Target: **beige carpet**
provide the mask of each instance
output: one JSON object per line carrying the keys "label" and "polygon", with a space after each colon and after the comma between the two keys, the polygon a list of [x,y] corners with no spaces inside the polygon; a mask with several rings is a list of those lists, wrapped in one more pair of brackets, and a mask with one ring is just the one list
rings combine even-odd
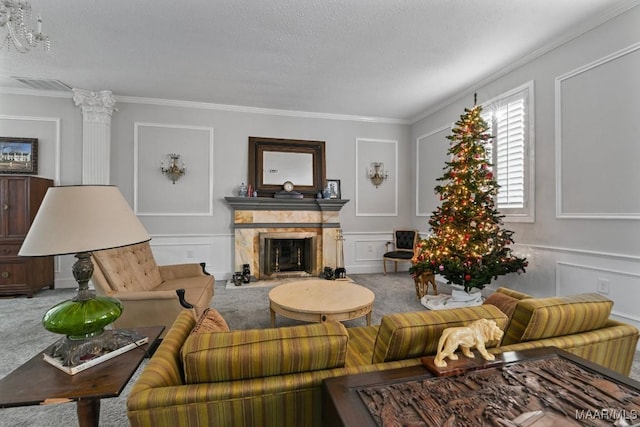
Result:
{"label": "beige carpet", "polygon": [[[5,376],[17,367],[32,357],[60,337],[43,329],[40,322],[45,311],[53,305],[74,295],[75,291],[71,289],[62,290],[43,290],[30,299],[24,297],[0,299],[0,334],[2,345],[0,345],[0,378]],[[215,296],[211,305],[222,313],[232,329],[249,328],[265,328],[270,326],[270,318],[267,295],[272,286],[250,287],[239,289],[227,289],[227,281],[217,281],[215,287]],[[381,317],[387,313],[425,310],[416,297],[413,282],[407,273],[398,273],[385,276],[378,274],[349,275],[354,282],[372,289],[376,296],[372,316],[372,324],[379,324]],[[75,403],[51,405],[0,409],[0,425],[30,427],[77,426]],[[141,367],[119,397],[102,400],[100,426],[119,427],[128,425],[126,414],[126,396],[142,369]],[[640,357],[637,353],[632,370],[632,378],[640,380]],[[277,326],[293,325],[303,323],[278,316]],[[348,327],[365,325],[365,317],[345,322]]]}

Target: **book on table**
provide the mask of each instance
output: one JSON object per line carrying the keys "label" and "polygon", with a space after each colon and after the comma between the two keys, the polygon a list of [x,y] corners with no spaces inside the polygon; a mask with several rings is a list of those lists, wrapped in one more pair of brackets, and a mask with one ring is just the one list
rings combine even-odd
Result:
{"label": "book on table", "polygon": [[[97,340],[93,341],[88,340],[83,343],[73,343],[66,337],[62,338],[43,353],[43,357],[44,361],[61,370],[68,374],[73,375],[95,366],[129,351],[135,349],[148,342],[148,337],[142,335],[130,330],[109,330],[104,332]],[[72,346],[72,352],[77,353],[71,356],[64,357],[60,355],[61,351],[55,351],[66,346],[66,350],[61,352],[67,355],[69,346]],[[92,344],[83,348],[82,344]]]}

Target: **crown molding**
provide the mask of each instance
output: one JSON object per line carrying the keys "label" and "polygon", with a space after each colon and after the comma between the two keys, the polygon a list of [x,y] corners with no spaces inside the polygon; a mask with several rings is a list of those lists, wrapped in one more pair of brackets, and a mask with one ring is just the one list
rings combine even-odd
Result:
{"label": "crown molding", "polygon": [[442,109],[466,97],[471,98],[473,93],[477,92],[478,88],[485,86],[549,52],[573,40],[631,9],[640,5],[640,0],[622,0],[613,5],[606,10],[590,19],[584,21],[547,44],[535,50],[529,54],[516,61],[511,63],[485,78],[474,83],[461,90],[454,95],[445,99],[409,120],[409,124],[412,125]]}
{"label": "crown molding", "polygon": [[[387,124],[408,125],[412,123],[408,120],[402,119],[338,114],[288,110],[255,107],[236,105],[189,101],[165,99],[114,95],[116,102],[174,107],[183,108],[190,108],[221,111],[280,116],[317,119],[349,121],[370,123]],[[6,94],[32,96],[41,96],[63,98],[72,98],[74,93],[61,91],[53,91],[7,87],[0,87],[0,94]]]}
{"label": "crown molding", "polygon": [[319,119],[351,121],[373,123],[395,124],[406,125],[410,124],[410,120],[392,118],[376,117],[313,112],[265,108],[236,105],[176,100],[151,98],[123,96],[115,96],[118,102],[167,106],[186,108],[192,108],[213,110],[256,114]]}

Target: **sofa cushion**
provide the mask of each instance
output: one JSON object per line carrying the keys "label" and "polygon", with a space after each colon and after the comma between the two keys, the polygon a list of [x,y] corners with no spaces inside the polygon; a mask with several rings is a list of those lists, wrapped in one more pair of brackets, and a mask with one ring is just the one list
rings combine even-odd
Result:
{"label": "sofa cushion", "polygon": [[181,354],[186,383],[202,383],[238,380],[343,367],[346,355],[348,336],[345,326],[338,322],[322,323],[278,328],[243,330],[213,333],[191,334],[184,343]]}
{"label": "sofa cushion", "polygon": [[506,294],[498,292],[495,292],[488,297],[487,297],[483,304],[490,304],[498,308],[505,314],[506,314],[510,319],[514,311],[519,300]]}
{"label": "sofa cushion", "polygon": [[218,311],[212,308],[207,308],[200,317],[191,332],[192,334],[201,333],[224,332],[229,331],[228,324]]}
{"label": "sofa cushion", "polygon": [[589,293],[570,296],[526,299],[519,301],[513,314],[508,328],[503,339],[503,345],[573,334],[590,331],[604,327],[608,321],[613,302],[599,294],[593,293]]}
{"label": "sofa cushion", "polygon": [[344,367],[361,366],[371,365],[373,351],[379,328],[378,324],[373,326],[363,326],[346,328],[349,335],[348,348]]}
{"label": "sofa cushion", "polygon": [[[434,311],[425,311],[393,314],[382,317],[373,352],[372,363],[377,363],[414,358],[426,355],[436,354],[438,341],[444,329],[450,327],[466,326],[473,321],[482,318],[496,321],[498,327],[504,331],[508,320],[506,315],[496,307],[492,305],[482,305],[476,306]],[[487,343],[487,348],[497,345],[497,342]]]}
{"label": "sofa cushion", "polygon": [[113,291],[128,291],[153,290],[162,282],[158,267],[153,256],[150,245],[146,243],[111,249],[92,252],[93,258],[98,264]]}

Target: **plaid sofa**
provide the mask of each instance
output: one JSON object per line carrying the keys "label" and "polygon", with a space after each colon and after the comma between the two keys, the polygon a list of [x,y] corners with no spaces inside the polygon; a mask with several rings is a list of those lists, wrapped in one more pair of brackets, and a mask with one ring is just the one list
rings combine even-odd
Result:
{"label": "plaid sofa", "polygon": [[488,343],[492,353],[548,346],[557,346],[625,375],[630,371],[640,331],[634,327],[609,319],[612,302],[597,294],[585,294],[568,297],[532,298],[527,295],[502,288],[497,291],[500,301],[476,307],[394,314],[382,317],[380,325],[348,328],[337,322],[268,329],[202,333],[196,335],[192,332],[197,322],[190,311],[181,313],[134,385],[127,399],[127,415],[132,426],[321,426],[322,381],[326,378],[420,364],[420,356],[435,354],[438,339],[445,328],[465,325],[479,318],[493,319],[505,332],[501,343]]}

